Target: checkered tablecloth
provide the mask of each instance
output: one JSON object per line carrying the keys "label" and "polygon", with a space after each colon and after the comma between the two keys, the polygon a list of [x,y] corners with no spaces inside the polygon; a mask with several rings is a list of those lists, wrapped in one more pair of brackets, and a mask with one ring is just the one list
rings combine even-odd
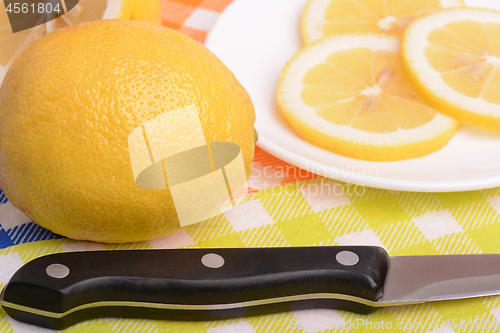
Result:
{"label": "checkered tablecloth", "polygon": [[[23,263],[46,254],[67,251],[109,249],[123,249],[292,246],[305,246],[367,244],[383,246],[392,255],[416,255],[494,253],[500,253],[500,188],[458,193],[411,193],[359,187],[316,176],[283,162],[257,147],[252,176],[249,182],[250,194],[236,208],[209,220],[186,227],[174,234],[153,241],[125,244],[104,244],[70,240],[54,234],[38,226],[12,206],[0,189],[0,288]],[[439,302],[396,308],[382,309],[368,316],[327,309],[301,311],[219,321],[195,322],[104,318],[81,323],[69,328],[67,332],[165,332],[190,333],[339,332],[496,332],[500,331],[500,297],[483,297],[469,300]],[[231,0],[162,0],[163,8],[162,15],[163,25],[176,29],[202,42],[222,11],[230,4]],[[31,333],[50,331],[21,323],[11,319],[0,309],[0,333],[22,332]]]}

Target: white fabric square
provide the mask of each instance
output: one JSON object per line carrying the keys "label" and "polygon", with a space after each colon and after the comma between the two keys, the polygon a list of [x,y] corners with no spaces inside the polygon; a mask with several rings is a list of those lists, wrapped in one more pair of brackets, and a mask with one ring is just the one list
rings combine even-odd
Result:
{"label": "white fabric square", "polygon": [[237,323],[218,327],[212,328],[211,328],[206,332],[209,333],[256,333],[255,329],[254,329],[248,321],[242,321]]}
{"label": "white fabric square", "polygon": [[500,306],[495,308],[490,311],[490,314],[494,316],[496,321],[499,322],[500,322]]}
{"label": "white fabric square", "polygon": [[414,217],[412,220],[416,225],[419,230],[420,230],[429,241],[432,241],[441,237],[451,234],[456,233],[463,232],[462,228],[459,224],[454,218],[448,210],[441,210],[439,211],[426,213],[418,217]]}
{"label": "white fabric square", "polygon": [[265,226],[274,223],[274,222],[262,204],[259,200],[253,200],[251,201],[247,201],[235,206],[228,211],[224,212],[225,217],[226,217],[233,228],[238,232],[254,228]]}
{"label": "white fabric square", "polygon": [[293,311],[292,313],[297,322],[295,323],[292,322],[295,328],[295,324],[299,324],[300,326],[305,332],[310,333],[328,330],[345,325],[346,323],[341,316],[338,311],[330,309],[312,309],[314,310],[309,310]]}
{"label": "white fabric square", "polygon": [[351,204],[351,202],[344,190],[344,187],[335,181],[324,181],[323,179],[318,183],[311,184],[300,189],[300,192],[308,202],[312,209],[316,212],[332,208]]}
{"label": "white fabric square", "polygon": [[360,245],[379,246],[385,248],[384,244],[380,240],[376,233],[371,229],[367,229],[365,230],[351,233],[336,237],[335,240],[340,245]]}
{"label": "white fabric square", "polygon": [[197,8],[188,18],[183,25],[187,27],[194,28],[200,30],[209,31],[213,26],[217,20],[220,14],[216,12],[207,9]]}
{"label": "white fabric square", "polygon": [[20,211],[9,202],[0,205],[0,225],[4,228],[2,229],[8,230],[21,225],[31,222],[30,218]]}
{"label": "white fabric square", "polygon": [[185,229],[175,233],[161,238],[150,240],[148,241],[151,246],[155,249],[174,249],[188,246],[195,244]]}
{"label": "white fabric square", "polygon": [[255,162],[252,166],[252,173],[247,183],[249,187],[260,190],[264,190],[272,187],[281,185],[281,183],[285,178],[285,174],[283,170],[277,168],[265,167]]}
{"label": "white fabric square", "polygon": [[24,264],[19,256],[16,252],[12,252],[6,255],[0,255],[0,285],[5,284],[9,281],[13,274]]}
{"label": "white fabric square", "polygon": [[499,214],[500,214],[500,196],[494,196],[496,197],[488,198],[487,200],[493,207],[494,210]]}

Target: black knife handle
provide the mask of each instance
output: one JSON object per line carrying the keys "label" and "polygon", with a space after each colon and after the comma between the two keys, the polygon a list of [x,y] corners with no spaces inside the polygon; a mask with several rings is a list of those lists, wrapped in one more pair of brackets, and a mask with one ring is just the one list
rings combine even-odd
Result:
{"label": "black knife handle", "polygon": [[209,320],[314,308],[333,308],[362,313],[369,313],[373,308],[363,300],[376,301],[381,297],[389,263],[389,257],[383,248],[364,246],[326,246],[320,247],[251,248],[102,251],[62,253],[49,255],[32,260],[17,271],[2,292],[4,310],[14,319],[49,328],[62,329],[83,320],[99,317],[133,317],[180,320]]}

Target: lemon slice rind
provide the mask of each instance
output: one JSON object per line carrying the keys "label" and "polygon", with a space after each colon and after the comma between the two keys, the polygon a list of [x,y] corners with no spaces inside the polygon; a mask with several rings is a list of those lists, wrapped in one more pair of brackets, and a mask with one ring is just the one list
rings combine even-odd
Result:
{"label": "lemon slice rind", "polygon": [[[327,37],[312,43],[302,49],[288,62],[283,71],[277,89],[278,103],[284,117],[297,133],[305,139],[317,145],[346,156],[363,159],[384,161],[404,159],[423,156],[442,148],[451,138],[458,128],[458,122],[447,116],[439,113],[429,122],[419,127],[411,129],[401,129],[388,133],[371,133],[354,128],[349,125],[339,125],[325,120],[316,113],[313,107],[307,105],[301,98],[301,92],[304,87],[302,79],[309,69],[316,64],[325,62],[327,57],[336,52],[361,47],[373,50],[384,50],[398,52],[400,47],[400,42],[398,38],[389,36],[372,34],[347,34]],[[434,148],[422,149],[418,148],[425,141]]]}
{"label": "lemon slice rind", "polygon": [[481,8],[452,8],[426,15],[416,20],[409,26],[404,35],[402,47],[402,61],[408,75],[422,95],[432,104],[442,112],[451,116],[462,122],[486,129],[500,131],[500,104],[496,104],[477,97],[469,97],[455,90],[444,81],[440,72],[434,69],[428,61],[425,53],[427,46],[431,45],[428,40],[428,36],[433,30],[444,27],[446,24],[459,21],[470,21],[482,23],[495,23],[500,24],[500,12]]}

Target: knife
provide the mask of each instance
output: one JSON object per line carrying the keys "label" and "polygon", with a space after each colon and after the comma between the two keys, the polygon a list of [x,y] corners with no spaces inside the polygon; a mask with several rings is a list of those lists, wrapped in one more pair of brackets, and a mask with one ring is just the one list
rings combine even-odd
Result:
{"label": "knife", "polygon": [[54,329],[63,329],[83,320],[101,317],[120,317],[183,320],[212,320],[315,308],[331,308],[363,313],[368,313],[380,307],[397,306],[433,301],[466,298],[500,294],[500,254],[417,256],[390,257],[383,248],[371,246],[324,246],[320,247],[247,248],[184,249],[161,250],[127,250],[76,252],[52,254],[32,260],[19,269],[4,287],[0,296],[0,304],[9,316],[23,322]]}

